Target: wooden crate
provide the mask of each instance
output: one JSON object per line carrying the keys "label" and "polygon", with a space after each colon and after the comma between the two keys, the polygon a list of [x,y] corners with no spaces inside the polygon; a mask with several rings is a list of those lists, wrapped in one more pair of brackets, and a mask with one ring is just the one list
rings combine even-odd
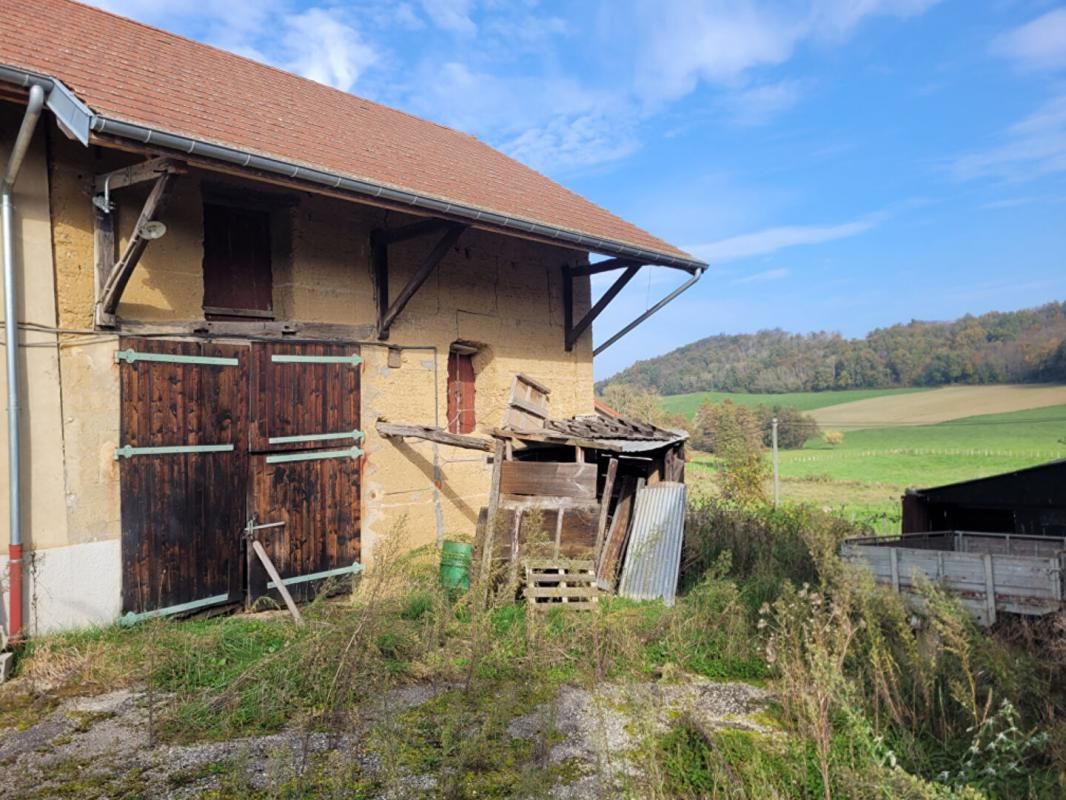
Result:
{"label": "wooden crate", "polygon": [[607,594],[595,586],[595,563],[591,560],[544,559],[527,559],[524,564],[526,578],[525,593],[526,602],[531,609],[544,610],[559,607],[575,610],[594,610],[600,597]]}

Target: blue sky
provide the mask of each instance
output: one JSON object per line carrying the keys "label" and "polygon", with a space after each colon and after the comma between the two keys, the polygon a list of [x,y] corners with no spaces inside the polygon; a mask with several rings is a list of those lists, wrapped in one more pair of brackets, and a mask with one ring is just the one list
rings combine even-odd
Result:
{"label": "blue sky", "polygon": [[[895,322],[1019,308],[1066,297],[1066,5],[1040,0],[824,0],[765,2],[738,0],[415,0],[393,3],[278,0],[105,0],[98,5],[470,132],[665,239],[709,260],[711,269],[693,290],[596,359],[597,378],[703,336],[780,327],[793,331],[834,330],[853,336]],[[595,324],[600,342],[684,279],[679,272],[650,268],[633,280]]]}

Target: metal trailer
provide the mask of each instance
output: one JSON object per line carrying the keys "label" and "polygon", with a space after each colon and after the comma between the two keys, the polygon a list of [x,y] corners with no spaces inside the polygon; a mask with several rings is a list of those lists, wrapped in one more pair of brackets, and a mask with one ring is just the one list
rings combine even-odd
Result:
{"label": "metal trailer", "polygon": [[852,563],[869,567],[878,583],[888,585],[919,604],[922,600],[920,588],[927,581],[957,595],[966,609],[983,625],[992,625],[1000,612],[1038,616],[1059,611],[1063,600],[1066,559],[1066,537],[1056,537],[960,531],[906,534],[898,537],[866,537],[847,540],[841,546],[841,555]]}

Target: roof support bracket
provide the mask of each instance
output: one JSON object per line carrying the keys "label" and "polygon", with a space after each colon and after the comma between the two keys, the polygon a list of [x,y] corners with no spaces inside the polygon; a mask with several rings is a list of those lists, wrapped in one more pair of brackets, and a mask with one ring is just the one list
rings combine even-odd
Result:
{"label": "roof support bracket", "polygon": [[[156,174],[150,172],[132,182],[136,183],[154,178],[155,182],[147,198],[131,235],[120,257],[115,260],[115,215],[111,212],[110,201],[94,202],[94,256],[96,301],[94,315],[94,321],[97,327],[112,328],[116,326],[116,310],[131,276],[150,240],[146,226],[165,208],[173,186],[175,172],[166,169]],[[106,188],[118,173],[125,173],[125,169],[102,177]],[[127,181],[124,186],[133,185]]]}
{"label": "roof support bracket", "polygon": [[698,269],[688,280],[619,331],[593,350],[593,356],[597,355],[620,339],[684,292],[697,282],[703,274],[704,269]]}
{"label": "roof support bracket", "polygon": [[[417,291],[421,287],[468,226],[464,224],[446,223],[430,225],[419,222],[391,232],[382,230],[375,231],[371,237],[371,254],[375,279],[378,314],[377,334],[378,340],[388,340],[391,326]],[[389,302],[388,273],[388,244],[419,236],[444,226],[444,233],[433,247],[424,257],[409,280],[394,301]]]}
{"label": "roof support bracket", "polygon": [[591,274],[587,271],[599,266],[573,268],[564,266],[564,302],[565,348],[568,352],[573,350],[574,345],[584,332],[641,268],[641,265],[626,261],[604,269],[618,269],[624,267],[625,271],[615,281],[589,311],[574,325],[573,320],[573,280],[576,275]]}

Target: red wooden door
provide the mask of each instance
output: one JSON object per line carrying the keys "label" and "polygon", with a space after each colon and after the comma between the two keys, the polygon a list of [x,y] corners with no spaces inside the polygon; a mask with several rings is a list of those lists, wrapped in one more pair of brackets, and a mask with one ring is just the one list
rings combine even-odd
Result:
{"label": "red wooden door", "polygon": [[136,613],[187,605],[204,606],[239,600],[242,595],[241,535],[245,523],[247,468],[247,347],[227,344],[123,338],[120,343],[120,438],[119,459],[122,529],[122,610]]}
{"label": "red wooden door", "polygon": [[[331,574],[349,567],[360,558],[360,468],[361,464],[360,397],[360,361],[356,346],[331,344],[265,343],[252,345],[251,406],[252,411],[249,504],[256,527],[254,531],[292,593],[304,596]],[[268,592],[266,572],[248,548],[248,589],[251,602]]]}

